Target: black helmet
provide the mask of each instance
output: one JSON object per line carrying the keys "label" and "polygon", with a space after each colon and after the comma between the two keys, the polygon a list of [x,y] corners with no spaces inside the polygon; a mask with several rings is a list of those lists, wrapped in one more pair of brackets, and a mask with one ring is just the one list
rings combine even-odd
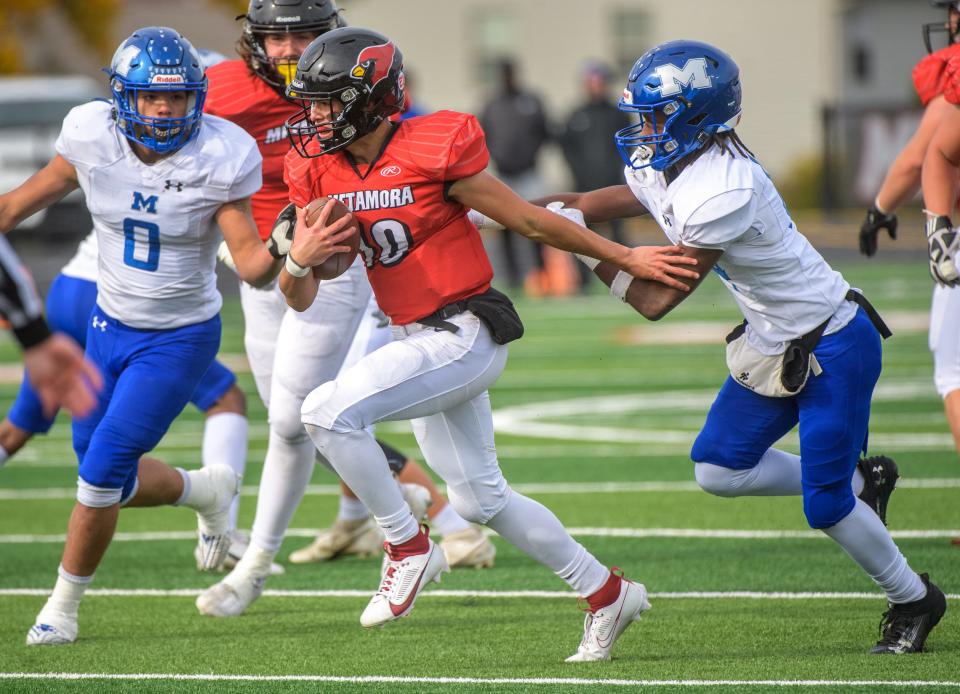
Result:
{"label": "black helmet", "polygon": [[[368,29],[345,27],[321,35],[311,43],[299,60],[294,78],[285,92],[288,98],[299,101],[303,111],[287,120],[288,133],[294,147],[301,156],[307,157],[334,152],[372,131],[384,120],[401,111],[404,101],[403,59],[400,50],[386,37]],[[310,120],[311,106],[318,101],[339,102],[343,109],[329,121],[316,123]],[[315,138],[319,144],[319,151],[308,153],[307,146]]]}
{"label": "black helmet", "polygon": [[960,3],[955,0],[930,0],[930,4],[936,7],[947,11],[947,18],[946,22],[941,22],[927,23],[923,25],[923,34],[924,44],[929,54],[935,52],[932,43],[931,34],[934,33],[944,32],[948,34],[948,45],[955,43],[957,39],[957,33],[951,21],[950,14],[952,10],[960,11]]}
{"label": "black helmet", "polygon": [[264,44],[264,35],[305,32],[320,34],[345,25],[333,0],[251,0],[247,13],[236,18],[243,20],[242,34],[238,47],[241,54],[255,73],[278,90],[284,90],[292,77],[293,69],[299,56],[286,56],[279,58],[268,58]]}

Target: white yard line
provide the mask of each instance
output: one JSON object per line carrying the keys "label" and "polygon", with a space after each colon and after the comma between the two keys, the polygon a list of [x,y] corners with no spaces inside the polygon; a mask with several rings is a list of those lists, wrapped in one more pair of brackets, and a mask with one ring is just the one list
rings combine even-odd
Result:
{"label": "white yard line", "polygon": [[[733,599],[756,600],[883,600],[883,593],[849,592],[734,591],[650,592],[650,599],[703,600],[728,600]],[[451,590],[426,588],[418,597],[511,599],[515,598],[536,599],[555,599],[574,600],[578,597],[576,593],[564,591],[519,590],[513,591]],[[202,592],[203,588],[183,589],[88,589],[84,596],[113,597],[195,597]],[[262,597],[289,598],[370,598],[371,589],[281,590],[269,590],[263,590]],[[0,597],[19,597],[48,596],[52,588],[0,588]],[[960,600],[960,594],[946,594],[949,600]]]}
{"label": "white yard line", "polygon": [[13,672],[0,674],[0,680],[74,680],[117,681],[185,681],[260,682],[308,682],[354,684],[375,683],[463,685],[540,685],[644,687],[846,687],[912,687],[917,688],[940,687],[960,688],[960,681],[900,680],[658,680],[563,678],[547,678],[424,677],[375,675],[357,676],[315,675],[269,675],[142,673],[116,674],[52,672],[39,673]]}
{"label": "white yard line", "polygon": [[[524,494],[583,494],[616,493],[679,492],[702,492],[699,486],[693,481],[652,481],[648,482],[603,482],[523,483],[511,484],[512,489]],[[47,488],[0,489],[0,500],[16,501],[31,501],[55,499],[74,499],[76,495],[76,487],[51,487]],[[960,488],[960,478],[915,478],[897,481],[897,489],[929,489]],[[339,496],[340,490],[339,485],[308,485],[305,494],[311,496]],[[241,496],[256,496],[258,491],[257,486],[243,486],[241,490]],[[445,487],[440,485],[441,490],[445,492]]]}
{"label": "white yard line", "polygon": [[[826,534],[815,530],[749,530],[727,529],[671,528],[620,528],[598,527],[567,527],[571,535],[581,537],[711,539],[777,540],[788,539],[826,539]],[[192,541],[196,539],[196,531],[150,531],[144,532],[117,532],[113,538],[114,542],[172,541]],[[58,544],[65,542],[66,534],[0,534],[0,544]],[[917,529],[891,531],[891,536],[897,539],[936,539],[960,537],[960,529]],[[314,537],[318,530],[306,528],[289,528],[285,537]],[[495,535],[492,531],[487,530],[487,535]]]}

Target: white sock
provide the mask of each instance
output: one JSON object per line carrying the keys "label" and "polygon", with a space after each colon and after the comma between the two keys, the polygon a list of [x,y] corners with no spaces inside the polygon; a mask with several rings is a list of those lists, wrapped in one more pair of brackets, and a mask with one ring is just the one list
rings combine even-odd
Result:
{"label": "white sock", "polygon": [[58,568],[58,577],[53,592],[41,612],[53,611],[77,617],[79,606],[86,589],[93,579],[93,575],[84,577],[76,576],[66,571],[61,564]]}
{"label": "white sock", "polygon": [[469,523],[458,514],[454,509],[452,505],[448,503],[429,521],[432,529],[442,536],[445,536],[465,529],[469,527]]}
{"label": "white sock", "polygon": [[292,440],[283,438],[271,429],[258,495],[256,512],[251,533],[251,546],[256,545],[269,552],[277,553],[291,519],[305,492],[314,468],[315,454],[313,444],[305,435],[300,439]]}
{"label": "white sock", "polygon": [[554,514],[541,504],[512,490],[509,500],[502,510],[486,522],[488,526],[527,555],[550,568],[574,590],[580,595],[587,596],[599,590],[609,577],[609,570],[572,538]]}
{"label": "white sock", "polygon": [[339,508],[337,518],[340,521],[356,521],[365,519],[369,517],[370,513],[361,500],[341,493],[339,500]]}
{"label": "white sock", "polygon": [[393,544],[400,544],[414,538],[419,532],[419,525],[410,510],[390,470],[384,453],[371,434],[365,431],[334,432],[307,423],[306,430],[319,451],[330,463],[344,482],[363,502],[382,529],[387,541]]}
{"label": "white sock", "polygon": [[243,581],[249,576],[262,578],[270,575],[271,565],[277,552],[260,547],[252,540],[234,570],[223,580],[230,585],[232,579],[236,581]]}
{"label": "white sock", "polygon": [[8,459],[9,459],[10,455],[6,449],[0,444],[0,467],[2,467]]}
{"label": "white sock", "polygon": [[[202,450],[202,463],[204,467],[220,463],[229,465],[236,473],[243,476],[247,459],[249,423],[245,416],[231,412],[222,412],[207,417],[205,423]],[[238,494],[232,502],[229,517],[229,526],[231,530],[235,529],[240,496]]]}
{"label": "white sock", "polygon": [[202,470],[192,470],[188,471],[182,468],[176,468],[183,478],[184,487],[181,496],[173,505],[186,507],[198,511],[209,511],[216,498],[216,490],[212,487],[209,477]]}
{"label": "white sock", "polygon": [[867,504],[858,499],[852,512],[832,527],[822,531],[835,540],[858,565],[883,589],[891,603],[906,603],[921,599],[926,593],[926,589],[918,575],[912,571],[881,520]]}
{"label": "white sock", "polygon": [[763,455],[758,463],[751,468],[737,470],[713,464],[708,462],[695,464],[695,475],[700,486],[709,492],[721,496],[794,496],[802,494],[800,457],[771,447]]}

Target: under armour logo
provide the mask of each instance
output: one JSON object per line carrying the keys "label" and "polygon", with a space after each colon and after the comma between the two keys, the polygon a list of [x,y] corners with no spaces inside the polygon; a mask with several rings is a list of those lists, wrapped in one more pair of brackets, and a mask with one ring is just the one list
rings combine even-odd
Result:
{"label": "under armour logo", "polygon": [[169,190],[175,188],[177,192],[182,191],[184,185],[183,182],[170,180],[169,179],[165,181],[165,190]]}
{"label": "under armour logo", "polygon": [[95,329],[100,329],[101,332],[105,332],[108,324],[105,319],[100,319],[94,314],[92,321],[92,327]]}

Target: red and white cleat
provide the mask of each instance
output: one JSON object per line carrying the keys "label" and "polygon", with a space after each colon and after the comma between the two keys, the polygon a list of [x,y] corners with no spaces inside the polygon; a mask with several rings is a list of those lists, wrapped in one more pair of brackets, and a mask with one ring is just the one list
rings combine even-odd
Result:
{"label": "red and white cleat", "polygon": [[619,591],[616,598],[607,605],[588,611],[585,621],[583,638],[575,654],[567,658],[565,662],[584,662],[610,660],[614,643],[632,622],[639,620],[642,613],[651,608],[644,585],[624,579],[615,567],[611,572],[611,579],[619,580]]}
{"label": "red and white cleat", "polygon": [[442,550],[430,539],[426,528],[422,527],[419,535],[402,545],[384,544],[388,559],[378,592],[373,597],[361,615],[361,625],[365,627],[379,626],[406,615],[412,610],[416,598],[425,585],[431,581],[440,582],[441,574],[450,570]]}

